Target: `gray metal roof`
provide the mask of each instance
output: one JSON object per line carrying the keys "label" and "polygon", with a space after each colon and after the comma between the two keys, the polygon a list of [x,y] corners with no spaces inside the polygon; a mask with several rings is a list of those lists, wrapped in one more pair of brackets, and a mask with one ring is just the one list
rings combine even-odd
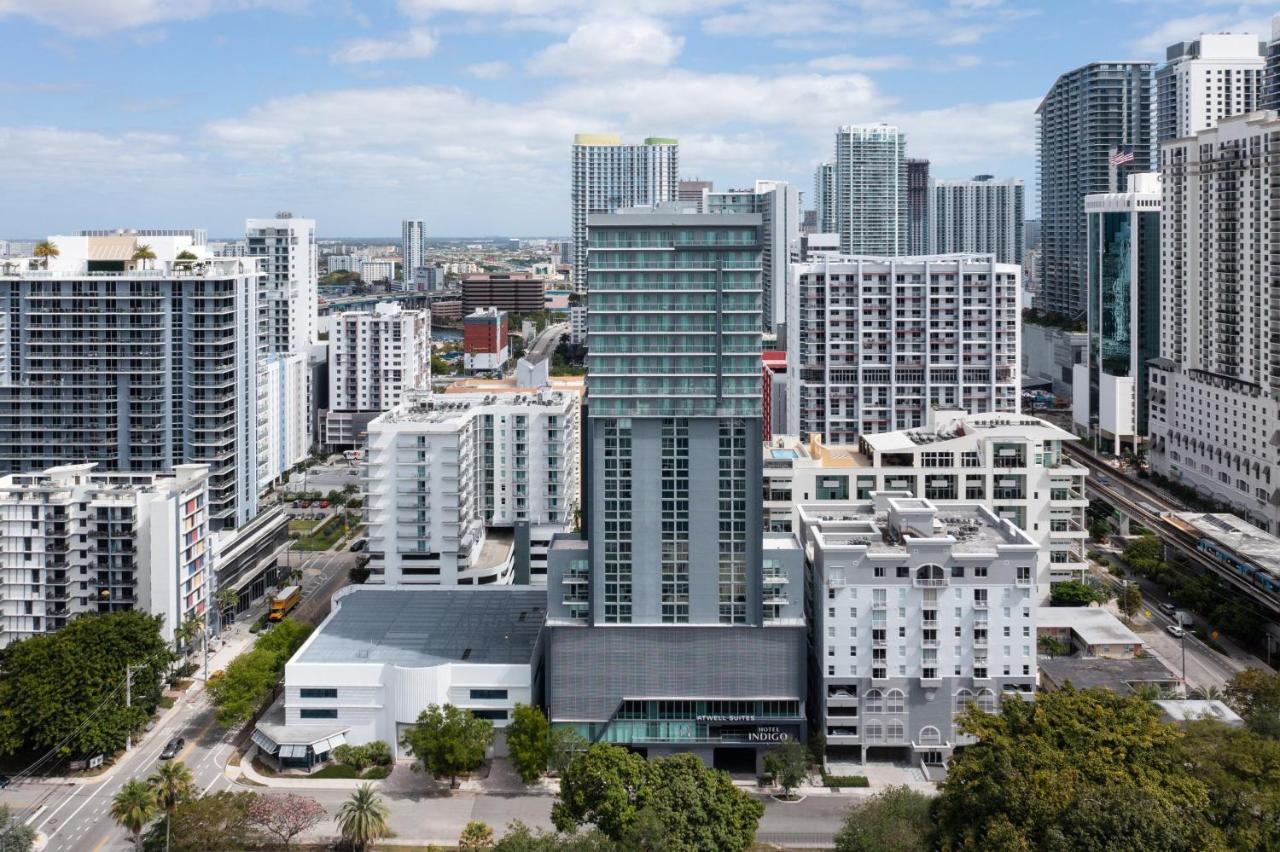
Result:
{"label": "gray metal roof", "polygon": [[292,662],[301,663],[385,663],[409,667],[428,667],[451,662],[486,664],[529,664],[533,659],[535,647],[546,616],[546,590],[526,587],[480,586],[473,587],[389,588],[362,588],[339,599],[337,608]]}

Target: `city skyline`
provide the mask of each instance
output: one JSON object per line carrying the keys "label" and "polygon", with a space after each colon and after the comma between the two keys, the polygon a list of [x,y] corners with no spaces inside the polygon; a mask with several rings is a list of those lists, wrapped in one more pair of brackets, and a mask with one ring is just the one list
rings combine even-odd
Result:
{"label": "city skyline", "polygon": [[628,4],[583,4],[573,0],[526,0],[509,13],[503,4],[416,0],[359,9],[313,0],[239,4],[175,4],[122,0],[107,7],[75,0],[0,5],[14,52],[13,68],[41,68],[41,72],[0,76],[11,116],[0,131],[10,153],[6,212],[0,215],[0,235],[31,239],[80,228],[179,221],[217,235],[235,235],[245,216],[286,208],[318,220],[320,236],[393,237],[402,218],[421,216],[430,223],[427,238],[475,235],[552,236],[570,231],[567,167],[574,132],[615,132],[632,139],[657,133],[681,139],[682,176],[715,180],[717,190],[749,185],[760,177],[790,181],[810,193],[814,166],[830,156],[831,133],[842,124],[889,122],[907,133],[907,156],[930,158],[932,174],[944,179],[988,172],[1028,180],[1028,212],[1035,211],[1034,107],[1061,71],[1100,59],[1162,59],[1167,44],[1223,29],[1267,35],[1266,8],[1253,4],[1131,3],[1119,17],[1110,4],[1033,5],[987,0],[834,6],[812,1],[781,9],[748,2],[666,2],[645,15]]}

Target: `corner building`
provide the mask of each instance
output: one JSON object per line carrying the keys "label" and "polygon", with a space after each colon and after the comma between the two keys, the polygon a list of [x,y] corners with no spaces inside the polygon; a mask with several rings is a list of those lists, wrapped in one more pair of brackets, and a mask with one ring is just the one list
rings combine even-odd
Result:
{"label": "corner building", "polygon": [[804,740],[805,645],[802,592],[802,555],[790,536],[762,536],[761,463],[761,217],[757,214],[708,214],[648,210],[590,217],[584,535],[565,535],[553,541],[548,563],[547,690],[551,723],[574,726],[591,741],[618,742],[649,755],[689,750],[719,768],[756,772],[765,749],[787,735]]}

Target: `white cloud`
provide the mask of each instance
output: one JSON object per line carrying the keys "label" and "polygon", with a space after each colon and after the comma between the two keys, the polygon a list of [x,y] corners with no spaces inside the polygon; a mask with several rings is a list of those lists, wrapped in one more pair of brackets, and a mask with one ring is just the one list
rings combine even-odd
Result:
{"label": "white cloud", "polygon": [[[975,165],[993,172],[1002,171],[1001,164],[1013,160],[1025,160],[1034,154],[1034,113],[1040,99],[1024,99],[983,104],[962,104],[940,109],[890,114],[883,119],[905,130],[910,155],[925,157],[941,168]],[[1009,175],[1024,178],[1029,184],[1034,176],[1027,174]]]}
{"label": "white cloud", "polygon": [[334,56],[335,61],[356,64],[373,63],[392,60],[423,58],[431,55],[437,46],[436,39],[424,29],[412,28],[404,36],[388,39],[361,38],[350,41],[344,44]]}
{"label": "white cloud", "polygon": [[470,15],[498,15],[516,19],[534,20],[545,16],[578,13],[634,15],[640,12],[647,15],[680,15],[699,14],[738,2],[738,0],[649,0],[642,6],[632,0],[398,0],[397,5],[403,13],[412,17],[425,18],[442,13],[458,13]]}
{"label": "white cloud", "polygon": [[898,69],[908,67],[911,63],[910,57],[903,55],[861,56],[845,54],[818,58],[808,61],[807,67],[817,70],[843,72],[851,71],[860,72],[867,72]]}
{"label": "white cloud", "polygon": [[152,178],[184,167],[188,160],[177,137],[166,134],[135,132],[112,134],[47,127],[0,127],[0,149],[6,152],[0,159],[0,178],[18,185],[37,188],[76,186],[84,182],[99,182],[106,178],[108,183]]}
{"label": "white cloud", "polygon": [[306,4],[307,0],[0,0],[0,19],[7,17],[24,17],[79,36],[94,36],[141,27],[161,22],[195,20],[217,12],[267,6],[279,8],[295,8]]}
{"label": "white cloud", "polygon": [[589,21],[575,28],[566,41],[549,46],[531,59],[529,65],[531,71],[542,74],[595,75],[602,69],[624,66],[667,66],[677,57],[683,45],[683,39],[671,35],[657,22],[649,18],[634,17],[630,18],[608,18]]}
{"label": "white cloud", "polygon": [[992,26],[978,25],[967,25],[951,28],[939,37],[938,42],[945,45],[963,45],[976,43],[993,30]]}
{"label": "white cloud", "polygon": [[469,75],[478,79],[492,80],[504,77],[511,71],[511,66],[505,61],[490,61],[466,66],[465,70]]}

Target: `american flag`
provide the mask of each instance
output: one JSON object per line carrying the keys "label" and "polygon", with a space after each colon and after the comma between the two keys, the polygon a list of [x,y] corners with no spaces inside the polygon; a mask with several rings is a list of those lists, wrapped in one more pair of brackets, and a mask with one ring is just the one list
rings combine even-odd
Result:
{"label": "american flag", "polygon": [[1131,146],[1124,146],[1118,148],[1111,154],[1109,162],[1110,166],[1119,166],[1131,162],[1135,159],[1135,155]]}

